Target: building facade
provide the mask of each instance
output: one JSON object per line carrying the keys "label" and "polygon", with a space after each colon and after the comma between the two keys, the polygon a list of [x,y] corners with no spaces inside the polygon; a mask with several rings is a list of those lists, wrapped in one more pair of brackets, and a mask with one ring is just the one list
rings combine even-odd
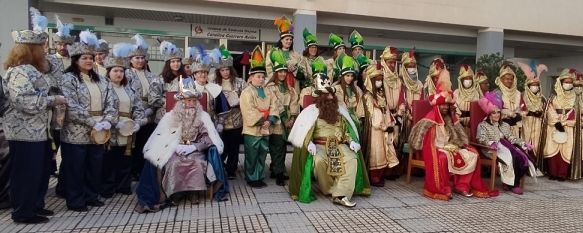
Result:
{"label": "building facade", "polygon": [[[31,6],[37,7],[47,16],[54,27],[54,15],[58,14],[62,21],[75,23],[77,31],[89,28],[111,43],[126,41],[135,33],[143,33],[151,46],[150,53],[151,67],[155,72],[162,66],[157,51],[157,40],[171,40],[181,48],[201,44],[208,49],[224,44],[235,54],[251,51],[258,44],[263,46],[264,51],[274,45],[280,36],[273,23],[273,19],[285,14],[294,21],[295,35],[294,50],[303,51],[302,31],[305,27],[317,35],[324,56],[331,54],[327,46],[329,32],[333,32],[343,36],[348,44],[348,36],[354,28],[364,36],[366,53],[370,57],[378,57],[385,46],[390,45],[405,51],[415,48],[418,54],[420,77],[424,77],[428,65],[435,56],[443,56],[453,74],[457,74],[457,69],[462,63],[475,64],[477,58],[484,54],[501,53],[507,58],[535,59],[548,65],[549,71],[545,76],[556,76],[562,68],[569,67],[583,70],[583,29],[575,18],[583,9],[583,2],[564,0],[547,1],[543,0],[495,0],[491,1],[469,0],[436,1],[428,0],[399,1],[391,0],[338,0],[334,1],[316,0],[213,0],[203,1],[181,0],[120,0],[112,1],[90,0],[5,0],[0,3],[1,16],[13,20],[3,20],[0,24],[3,32],[0,38],[3,44],[0,54],[6,54],[12,40],[7,30],[25,28],[28,23],[27,9]],[[552,87],[552,79],[542,77],[543,92],[548,95]]]}

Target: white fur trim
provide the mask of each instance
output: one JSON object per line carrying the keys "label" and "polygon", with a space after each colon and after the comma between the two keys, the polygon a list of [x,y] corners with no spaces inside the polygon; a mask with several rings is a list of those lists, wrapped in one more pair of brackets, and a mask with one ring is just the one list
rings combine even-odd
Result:
{"label": "white fur trim", "polygon": [[[143,149],[144,157],[158,168],[164,167],[176,149],[176,148],[180,141],[180,137],[182,129],[180,125],[173,122],[174,118],[173,110],[165,114],[148,140]],[[198,115],[206,128],[210,139],[217,148],[220,155],[224,149],[224,144],[215,128],[209,115],[203,111],[199,111]]]}
{"label": "white fur trim", "polygon": [[302,147],[306,136],[309,131],[315,123],[319,115],[319,110],[314,103],[302,110],[296,119],[294,124],[290,132],[288,137],[288,141],[294,146],[298,148]]}
{"label": "white fur trim", "polygon": [[172,111],[165,114],[158,124],[155,130],[151,135],[148,140],[143,149],[144,157],[154,165],[159,168],[162,168],[167,162],[175,151],[177,145],[179,144],[181,132],[181,128],[178,124],[173,124],[173,111]]}
{"label": "white fur trim", "polygon": [[[222,87],[217,84],[213,83],[207,83],[204,87],[209,93],[213,99],[217,97],[222,91]],[[199,85],[195,82],[196,84],[194,85]]]}
{"label": "white fur trim", "polygon": [[[288,137],[288,141],[294,146],[300,148],[303,146],[304,141],[307,134],[314,125],[319,115],[319,110],[314,103],[302,110],[296,119],[295,123],[290,132]],[[359,132],[358,131],[354,122],[351,118],[349,114],[347,109],[343,106],[339,106],[338,111],[349,123],[355,132]]]}

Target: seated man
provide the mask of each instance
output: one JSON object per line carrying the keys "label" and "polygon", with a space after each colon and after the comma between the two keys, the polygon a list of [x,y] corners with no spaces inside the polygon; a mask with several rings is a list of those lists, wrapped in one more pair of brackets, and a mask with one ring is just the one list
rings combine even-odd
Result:
{"label": "seated man", "polygon": [[193,80],[188,78],[180,81],[180,91],[176,96],[177,102],[173,110],[165,114],[146,144],[144,148],[144,154],[147,161],[142,172],[136,193],[139,200],[136,212],[154,212],[159,210],[159,187],[155,166],[163,170],[162,187],[167,197],[181,192],[206,190],[207,186],[205,176],[212,182],[217,180],[220,187],[215,194],[215,200],[224,200],[224,196],[229,191],[220,155],[224,146],[209,115],[203,111],[196,99],[202,95],[195,89]]}
{"label": "seated man", "polygon": [[296,122],[290,132],[288,140],[296,147],[292,162],[289,187],[292,198],[301,202],[308,203],[316,199],[311,187],[312,175],[316,178],[320,189],[323,193],[332,195],[333,203],[348,207],[353,207],[357,204],[350,200],[353,194],[370,195],[370,187],[362,155],[359,151],[360,147],[357,128],[346,107],[340,106],[331,86],[331,81],[323,71],[317,76],[315,96],[315,104],[310,105],[299,114]]}
{"label": "seated man", "polygon": [[480,178],[480,166],[478,162],[478,152],[468,145],[469,141],[464,129],[451,107],[455,103],[452,98],[451,85],[449,78],[449,72],[445,69],[441,69],[436,87],[436,94],[429,96],[429,101],[433,107],[425,117],[413,126],[410,136],[409,141],[413,149],[422,151],[423,159],[425,163],[425,176],[424,195],[431,198],[443,200],[448,200],[452,198],[452,190],[449,182],[450,174],[453,174],[454,182],[454,191],[464,196],[490,197],[499,195],[497,191],[489,191],[485,183]]}

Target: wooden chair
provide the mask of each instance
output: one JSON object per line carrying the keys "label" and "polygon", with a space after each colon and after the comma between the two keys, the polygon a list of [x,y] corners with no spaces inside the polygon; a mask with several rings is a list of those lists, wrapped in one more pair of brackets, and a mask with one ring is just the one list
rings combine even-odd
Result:
{"label": "wooden chair", "polygon": [[[477,142],[476,138],[478,125],[483,119],[487,117],[487,114],[482,110],[477,101],[475,101],[470,104],[470,145],[475,147],[479,150],[480,156],[479,162],[481,166],[489,167],[490,171],[490,177],[489,188],[493,190],[495,186],[496,176],[498,172],[497,160],[497,156],[496,151],[491,149],[488,145],[484,145]],[[520,183],[522,189],[524,187],[524,183],[525,177],[523,176]],[[489,157],[483,153],[487,153],[490,155]]]}
{"label": "wooden chair", "polygon": [[477,101],[473,101],[470,105],[470,130],[469,137],[470,145],[474,146],[480,152],[479,165],[487,167],[490,169],[490,179],[489,183],[490,189],[494,189],[495,185],[497,169],[497,158],[496,151],[491,149],[488,145],[481,144],[477,142],[476,138],[477,132],[477,128],[479,124],[487,115],[480,107]]}
{"label": "wooden chair", "polygon": [[[411,143],[409,141],[409,152],[407,168],[406,175],[406,183],[410,183],[411,173],[413,168],[425,169],[425,165],[421,151],[417,151],[410,147]],[[422,119],[432,108],[432,107],[428,100],[414,100],[412,104],[412,126]]]}

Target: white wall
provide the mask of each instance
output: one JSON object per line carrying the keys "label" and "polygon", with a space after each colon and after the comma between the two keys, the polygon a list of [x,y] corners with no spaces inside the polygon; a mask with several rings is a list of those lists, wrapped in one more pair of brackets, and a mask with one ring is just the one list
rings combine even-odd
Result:
{"label": "white wall", "polygon": [[2,45],[0,48],[0,75],[4,77],[4,70],[3,65],[7,55],[11,48],[13,47],[14,43],[11,35],[11,31],[15,30],[19,30],[28,29],[28,1],[14,1],[0,0],[0,16],[3,18],[0,21],[0,42]]}
{"label": "white wall", "polygon": [[540,58],[539,62],[548,66],[549,72],[543,73],[543,77],[541,79],[541,86],[547,87],[546,90],[543,87],[543,93],[548,96],[551,92],[553,84],[551,76],[558,76],[564,68],[572,68],[576,69],[581,72],[583,72],[583,56],[567,56],[565,57],[560,57],[541,59]]}

